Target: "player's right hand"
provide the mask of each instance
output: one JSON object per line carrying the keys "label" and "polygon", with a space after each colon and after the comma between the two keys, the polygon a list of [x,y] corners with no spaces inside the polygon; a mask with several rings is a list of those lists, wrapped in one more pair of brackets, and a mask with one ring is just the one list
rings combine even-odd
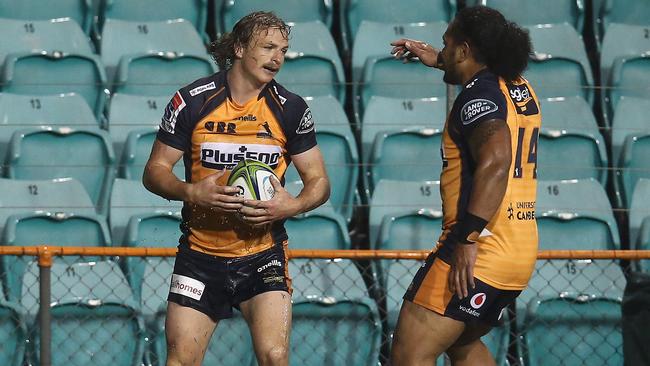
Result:
{"label": "player's right hand", "polygon": [[431,67],[441,68],[442,64],[438,58],[440,51],[427,43],[421,41],[403,38],[390,43],[393,47],[391,54],[397,59],[401,59],[405,62],[413,61],[417,58],[424,64]]}
{"label": "player's right hand", "polygon": [[221,170],[216,173],[206,177],[198,182],[190,184],[188,191],[188,201],[193,204],[203,207],[214,209],[219,211],[235,213],[243,207],[244,197],[235,195],[240,191],[235,187],[219,185],[218,179],[225,174],[225,170]]}

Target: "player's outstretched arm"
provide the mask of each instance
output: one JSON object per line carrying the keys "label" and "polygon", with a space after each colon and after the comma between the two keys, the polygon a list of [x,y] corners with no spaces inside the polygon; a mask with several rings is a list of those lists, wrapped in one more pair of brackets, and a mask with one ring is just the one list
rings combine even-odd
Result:
{"label": "player's outstretched arm", "polygon": [[440,51],[427,43],[421,41],[403,38],[392,42],[390,44],[393,48],[390,53],[397,59],[402,59],[405,63],[413,60],[418,59],[424,64],[431,67],[441,68],[442,65],[438,57]]}
{"label": "player's outstretched arm", "polygon": [[296,197],[292,197],[281,185],[277,180],[271,179],[275,192],[274,198],[268,201],[246,200],[240,213],[245,221],[256,226],[266,225],[274,221],[284,219],[308,211],[321,205],[329,198],[330,187],[324,164],[323,158],[319,148],[316,146],[306,151],[291,157],[304,184],[303,190]]}
{"label": "player's outstretched arm", "polygon": [[173,173],[173,167],[182,156],[183,152],[155,140],[150,157],[145,167],[143,177],[143,184],[149,191],[169,200],[178,200],[227,212],[235,212],[242,208],[243,198],[234,196],[238,191],[236,187],[222,186],[217,183],[218,178],[223,175],[225,171],[219,171],[193,184],[182,182]]}

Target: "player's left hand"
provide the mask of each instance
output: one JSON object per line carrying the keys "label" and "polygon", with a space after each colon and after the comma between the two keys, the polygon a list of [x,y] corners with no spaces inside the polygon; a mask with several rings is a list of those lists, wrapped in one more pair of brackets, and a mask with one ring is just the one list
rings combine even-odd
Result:
{"label": "player's left hand", "polygon": [[456,294],[460,300],[467,297],[469,293],[468,290],[475,287],[473,271],[477,255],[477,244],[462,244],[458,243],[455,247],[448,279],[450,290]]}
{"label": "player's left hand", "polygon": [[275,191],[273,198],[267,201],[253,200],[245,200],[242,207],[239,211],[239,215],[243,221],[253,226],[258,227],[266,225],[278,220],[293,216],[298,213],[299,208],[299,204],[298,200],[289,194],[275,177],[271,177],[271,183]]}

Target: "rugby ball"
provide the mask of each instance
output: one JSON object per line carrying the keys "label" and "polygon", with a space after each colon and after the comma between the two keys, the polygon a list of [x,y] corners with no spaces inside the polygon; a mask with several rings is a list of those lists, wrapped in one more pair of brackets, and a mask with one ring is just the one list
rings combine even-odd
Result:
{"label": "rugby ball", "polygon": [[246,199],[266,201],[273,198],[275,191],[271,183],[271,177],[278,178],[274,173],[273,169],[266,164],[256,160],[246,159],[239,162],[233,169],[230,174],[227,185],[239,188],[238,196],[242,196]]}

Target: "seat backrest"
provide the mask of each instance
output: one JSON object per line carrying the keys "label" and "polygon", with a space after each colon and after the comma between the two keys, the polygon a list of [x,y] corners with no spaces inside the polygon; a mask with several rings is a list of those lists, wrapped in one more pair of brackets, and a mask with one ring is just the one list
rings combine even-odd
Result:
{"label": "seat backrest", "polygon": [[47,179],[72,177],[81,182],[100,212],[106,207],[107,193],[114,174],[113,167],[114,157],[108,134],[104,131],[98,129],[43,128],[19,130],[13,135],[7,158],[8,166],[8,177],[16,179]]}
{"label": "seat backrest", "polygon": [[69,18],[45,20],[21,20],[0,18],[0,34],[6,35],[3,41],[0,45],[0,66],[4,62],[5,56],[10,53],[22,52],[36,50],[43,50],[75,53],[89,55],[93,53],[90,41],[88,37],[77,22]]}
{"label": "seat backrest", "polygon": [[45,20],[65,18],[68,17],[72,19],[83,28],[86,33],[89,33],[92,19],[92,10],[87,0],[65,0],[57,1],[56,6],[44,6],[39,0],[29,0],[17,2],[12,0],[0,0],[0,17],[23,20]]}
{"label": "seat backrest", "polygon": [[144,22],[140,21],[129,21],[114,19],[107,19],[104,25],[100,46],[102,61],[109,70],[117,67],[122,56],[133,54],[167,51],[190,54],[199,54],[206,52],[201,37],[192,23],[183,19]]}
{"label": "seat backrest", "polygon": [[621,162],[621,156],[627,136],[634,135],[641,135],[650,134],[650,126],[647,122],[646,111],[650,110],[650,99],[647,99],[635,97],[623,96],[618,101],[614,114],[611,132],[612,134],[612,163],[618,166]]}
{"label": "seat backrest", "polygon": [[146,190],[140,181],[120,179],[116,179],[113,185],[110,201],[110,210],[109,221],[114,243],[118,246],[124,242],[124,234],[131,217],[140,214],[149,214],[154,213],[167,214],[169,213],[179,215],[182,206],[182,202],[176,201],[169,201]]}
{"label": "seat backrest", "polygon": [[627,0],[607,0],[603,2],[601,16],[607,33],[615,23],[646,26],[650,25],[650,21],[648,18],[648,14],[650,14],[650,5],[647,1]]}
{"label": "seat backrest", "polygon": [[617,225],[613,215],[612,208],[602,185],[592,179],[584,180],[544,181],[538,182],[537,191],[536,216],[538,224],[540,239],[540,247],[547,249],[553,249],[559,247],[565,249],[579,249],[576,247],[565,247],[569,245],[580,246],[585,249],[615,249],[620,248],[620,241]]}
{"label": "seat backrest", "polygon": [[293,24],[289,42],[289,49],[285,55],[285,62],[276,77],[277,81],[290,90],[302,96],[318,96],[333,95],[343,103],[345,96],[345,77],[341,60],[334,40],[323,23],[319,21],[299,23]]}
{"label": "seat backrest", "polygon": [[203,32],[205,28],[207,16],[207,0],[194,0],[186,1],[164,0],[141,0],[137,1],[121,0],[109,0],[103,2],[104,7],[100,12],[103,19],[115,19],[138,22],[159,21],[182,18],[190,22],[199,32]]}
{"label": "seat backrest", "polygon": [[117,93],[112,96],[109,107],[108,118],[108,129],[112,140],[116,158],[120,158],[129,133],[133,130],[157,127],[160,123],[165,107],[169,101],[169,96],[142,96]]}
{"label": "seat backrest", "polygon": [[648,206],[648,202],[650,202],[650,179],[646,178],[640,178],[637,182],[633,193],[631,197],[629,208],[629,237],[631,249],[634,249],[639,242],[639,231],[641,228],[642,224],[646,218],[650,217],[650,209]]}
{"label": "seat backrest", "polygon": [[216,71],[216,66],[205,56],[178,54],[171,52],[165,53],[157,53],[136,55],[123,57],[119,64],[113,89],[117,93],[156,96],[166,96],[170,98],[175,91],[197,79],[210,75]]}
{"label": "seat backrest", "polygon": [[[290,239],[290,247],[293,249],[329,249],[333,250],[342,249],[351,249],[351,242],[345,219],[339,214],[331,210],[321,209],[287,219],[285,226]],[[313,235],[316,231],[319,235]]]}
{"label": "seat backrest", "polygon": [[[119,173],[122,178],[133,180],[141,180],[143,175],[144,169],[150,155],[158,130],[158,126],[145,129],[134,130],[129,133],[126,142],[124,146],[123,153],[119,160]],[[185,180],[185,175],[184,160],[180,159],[174,166],[173,171],[180,180]]]}
{"label": "seat backrest", "polygon": [[346,300],[358,300],[368,297],[369,293],[361,274],[355,263],[347,259],[291,259],[288,266],[289,274],[292,279],[292,284],[293,292],[292,296],[294,303],[306,300],[315,300],[327,302]]}
{"label": "seat backrest", "polygon": [[342,3],[341,7],[344,13],[341,17],[342,21],[345,20],[350,37],[350,39],[354,39],[363,21],[369,21],[381,23],[411,23],[434,22],[440,21],[447,22],[452,19],[456,11],[457,4],[456,0],[439,0],[423,2],[399,2],[388,0],[349,0]]}
{"label": "seat backrest", "polygon": [[77,94],[72,93],[53,95],[21,95],[5,93],[0,93],[0,161],[4,161],[7,148],[13,133],[17,130],[34,125],[60,126],[92,128],[100,127],[84,98]]}
{"label": "seat backrest", "polygon": [[[421,181],[423,182],[407,181],[380,180],[374,190],[370,204],[369,221],[369,234],[371,246],[374,246],[381,231],[381,226],[384,218],[406,213],[430,212],[432,216],[441,216],[442,204],[439,193],[439,182],[435,181]],[[432,239],[434,244],[437,239],[437,237]]]}
{"label": "seat backrest", "polygon": [[[221,14],[222,26],[221,32],[231,32],[236,22],[253,11],[272,11],[279,17],[286,22],[292,23],[318,21],[323,23],[330,27],[332,23],[332,12],[333,6],[332,2],[320,0],[278,0],[271,2],[263,0],[233,0],[223,2],[222,10],[216,14]],[[292,28],[292,36],[295,34]]]}
{"label": "seat backrest", "polygon": [[[603,85],[610,85],[611,79],[610,72],[616,59],[620,57],[627,57],[639,55],[646,53],[650,51],[650,35],[647,26],[623,24],[610,24],[603,40],[600,55],[601,79]],[[636,1],[640,5],[643,1]]]}
{"label": "seat backrest", "polygon": [[617,58],[611,72],[611,83],[612,89],[609,90],[609,101],[611,106],[611,110],[615,110],[620,99],[625,96],[641,98],[646,99],[650,99],[650,66],[650,51],[648,53],[640,56],[625,58]]}
{"label": "seat backrest", "polygon": [[292,309],[292,335],[290,345],[290,364],[301,365],[360,365],[369,366],[378,364],[380,346],[381,330],[378,311],[371,300],[367,299],[337,301],[333,303],[314,300],[295,302]]}
{"label": "seat backrest", "polygon": [[22,366],[27,336],[22,317],[21,310],[14,304],[8,304],[4,297],[4,294],[0,290],[0,340],[4,346],[0,350],[0,363],[4,365],[13,366]]}
{"label": "seat backrest", "polygon": [[540,7],[536,1],[532,0],[486,0],[485,5],[498,10],[503,14],[506,19],[510,20],[522,25],[553,24],[568,23],[581,33],[584,22],[584,3],[579,1],[555,0],[547,2],[546,6]]}
{"label": "seat backrest", "polygon": [[640,179],[650,179],[650,162],[647,160],[650,153],[650,133],[641,133],[627,137],[621,157],[619,180],[619,187],[621,187],[625,205],[629,207],[631,203],[632,196]]}
{"label": "seat backrest", "polygon": [[5,58],[5,67],[2,75],[3,91],[16,94],[39,95],[49,95],[65,93],[76,93],[82,96],[98,117],[103,111],[106,95],[104,89],[106,78],[103,68],[97,56],[89,55],[34,50],[29,52],[19,53],[12,53]]}
{"label": "seat backrest", "polygon": [[[607,169],[608,163],[605,141],[597,126],[585,127],[572,126],[558,127],[544,125],[539,132],[539,139],[537,155],[537,178],[541,180],[582,179],[594,178],[602,184],[606,184],[608,173]],[[567,161],[566,156],[580,156],[581,159]]]}
{"label": "seat backrest", "polygon": [[528,352],[528,365],[533,366],[551,364],[623,364],[623,343],[621,325],[621,299],[595,298],[582,297],[578,298],[556,297],[531,303],[526,314],[526,325],[524,337]]}

